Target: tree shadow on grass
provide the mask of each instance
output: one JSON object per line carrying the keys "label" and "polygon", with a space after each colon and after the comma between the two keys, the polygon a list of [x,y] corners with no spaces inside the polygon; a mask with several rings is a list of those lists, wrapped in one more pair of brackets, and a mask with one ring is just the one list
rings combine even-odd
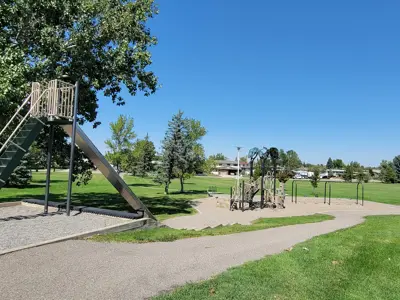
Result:
{"label": "tree shadow on grass", "polygon": [[[58,183],[63,183],[63,182],[67,183],[68,181],[68,179],[63,180],[57,179],[50,179],[51,184]],[[33,180],[32,183],[34,184],[37,183],[45,185],[46,181],[45,179],[41,180]],[[32,184],[29,184],[29,188],[32,185]]]}
{"label": "tree shadow on grass", "polygon": [[179,192],[171,192],[168,194],[173,195],[194,195],[207,194],[207,191],[205,190],[192,190],[190,191],[184,191],[183,193]]}
{"label": "tree shadow on grass", "polygon": [[[168,195],[160,195],[152,197],[145,197],[147,196],[140,197],[140,199],[154,215],[165,214],[171,215],[180,214],[191,214],[191,209],[195,202],[193,200],[185,198],[183,193],[181,197],[171,197]],[[72,197],[72,205],[79,206],[83,206],[101,208],[122,211],[134,212],[133,209],[126,200],[117,193],[75,193]],[[32,195],[24,194],[26,195],[16,195],[11,201],[20,201],[26,199],[37,199],[44,200],[44,196]],[[60,202],[65,202],[66,198],[65,194],[50,194],[49,201]],[[11,199],[0,199],[0,202],[9,202]]]}
{"label": "tree shadow on grass", "polygon": [[128,184],[128,186],[133,187],[158,187],[160,186],[156,184],[142,183],[131,183],[133,184]]}

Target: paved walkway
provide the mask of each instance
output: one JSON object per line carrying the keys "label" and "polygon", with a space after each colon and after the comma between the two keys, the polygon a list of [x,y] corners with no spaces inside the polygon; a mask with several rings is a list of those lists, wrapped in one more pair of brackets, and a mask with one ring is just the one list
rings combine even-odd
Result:
{"label": "paved walkway", "polygon": [[330,212],[336,219],[320,223],[297,225],[231,235],[182,240],[170,243],[133,244],[123,243],[98,243],[86,241],[69,241],[26,250],[6,255],[0,257],[0,294],[2,300],[35,299],[143,299],[184,284],[189,281],[199,281],[221,272],[232,266],[239,265],[247,261],[261,258],[267,255],[278,253],[295,244],[319,235],[356,225],[362,222],[364,215],[400,214],[400,207],[388,206],[374,211],[342,211]]}
{"label": "paved walkway", "polygon": [[239,210],[231,211],[228,209],[229,205],[229,196],[221,195],[217,198],[208,198],[196,200],[196,209],[200,212],[196,215],[178,217],[164,221],[163,223],[170,227],[180,229],[194,229],[198,230],[208,227],[214,227],[220,225],[225,225],[237,223],[246,225],[259,218],[269,218],[295,216],[309,215],[319,213],[346,212],[354,211],[363,212],[367,214],[375,211],[391,209],[400,209],[398,206],[389,205],[375,202],[365,201],[363,206],[356,204],[356,200],[352,199],[331,199],[331,205],[324,203],[324,198],[312,198],[298,197],[297,204],[291,202],[291,198],[288,196],[285,202],[286,209],[258,209],[251,211],[247,211],[243,212]]}

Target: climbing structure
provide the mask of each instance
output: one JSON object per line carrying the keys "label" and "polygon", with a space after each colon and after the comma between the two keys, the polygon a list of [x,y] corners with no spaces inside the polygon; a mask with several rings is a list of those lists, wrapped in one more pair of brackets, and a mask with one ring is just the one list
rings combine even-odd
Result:
{"label": "climbing structure", "polygon": [[[140,212],[139,216],[155,219],[155,217],[132,191],[77,124],[76,119],[78,92],[78,83],[74,85],[60,80],[53,80],[44,86],[38,83],[33,83],[31,92],[28,97],[24,100],[15,113],[0,132],[0,141],[5,141],[1,143],[0,154],[0,188],[5,185],[9,177],[15,168],[19,165],[22,158],[35,140],[44,126],[61,126],[75,143],[104,175],[136,212]],[[69,190],[67,201],[70,200],[70,195],[71,177],[70,175]],[[48,199],[48,188],[49,182],[46,183],[46,199]],[[73,151],[74,147],[71,148],[71,160],[73,164]],[[73,166],[71,163],[70,170],[70,174]],[[50,138],[49,144],[53,143]],[[68,208],[70,203],[67,203]]]}
{"label": "climbing structure", "polygon": [[[285,197],[284,184],[280,184],[279,189],[275,189],[275,182],[276,178],[274,172],[265,172],[265,163],[270,155],[268,149],[264,148],[261,150],[257,148],[252,148],[249,152],[248,157],[250,160],[250,178],[248,182],[243,181],[239,182],[233,187],[231,188],[230,203],[230,210],[240,209],[243,211],[247,209],[262,208],[266,207],[271,208],[285,208],[284,203]],[[261,175],[255,180],[253,176],[253,165],[258,156],[261,164]],[[260,191],[260,201],[255,201],[254,197]]]}

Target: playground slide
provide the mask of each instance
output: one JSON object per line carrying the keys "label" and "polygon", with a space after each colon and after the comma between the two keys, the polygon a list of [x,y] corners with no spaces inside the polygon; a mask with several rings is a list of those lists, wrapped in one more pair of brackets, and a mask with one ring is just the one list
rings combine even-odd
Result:
{"label": "playground slide", "polygon": [[[105,158],[95,146],[88,137],[79,126],[77,126],[76,135],[76,144],[86,155],[109,181],[116,189],[127,202],[136,210],[143,210],[146,217],[147,217],[157,220],[153,215],[134,193],[132,191],[115,170],[108,162]],[[72,135],[72,124],[60,125],[68,135]]]}

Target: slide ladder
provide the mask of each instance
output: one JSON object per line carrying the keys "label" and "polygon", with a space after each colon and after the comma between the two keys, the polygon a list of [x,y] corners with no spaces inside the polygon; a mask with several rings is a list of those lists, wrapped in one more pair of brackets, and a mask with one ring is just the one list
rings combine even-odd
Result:
{"label": "slide ladder", "polygon": [[[72,135],[73,102],[75,90],[75,86],[59,80],[53,80],[48,83],[48,86],[44,88],[38,83],[33,83],[31,93],[18,108],[16,112],[0,132],[0,188],[5,185],[11,174],[20,163],[22,159],[43,128],[50,121],[54,124],[59,124],[68,135]],[[148,209],[134,193],[104,157],[78,125],[75,137],[75,143],[85,154],[111,183],[121,195],[132,207],[136,211],[143,211],[145,217],[156,219]]]}

